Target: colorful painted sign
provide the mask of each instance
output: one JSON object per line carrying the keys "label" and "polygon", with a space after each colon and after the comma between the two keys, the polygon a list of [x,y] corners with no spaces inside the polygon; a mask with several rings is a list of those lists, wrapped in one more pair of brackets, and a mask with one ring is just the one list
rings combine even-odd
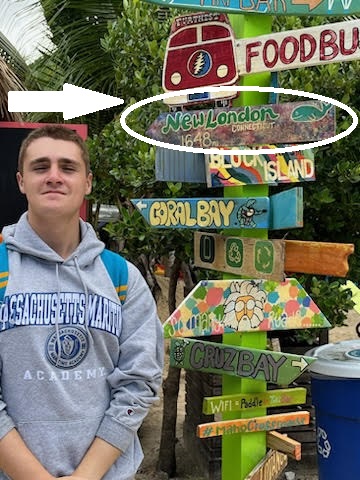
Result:
{"label": "colorful painted sign", "polygon": [[261,72],[271,72],[331,63],[351,61],[360,59],[360,19],[357,20],[333,23],[310,28],[274,33],[253,38],[236,40],[239,74],[243,75]]}
{"label": "colorful painted sign", "polygon": [[285,246],[284,240],[271,240],[252,238],[244,238],[201,232],[194,232],[194,263],[197,267],[211,269],[223,272],[255,278],[262,278],[280,281],[284,280],[284,268]]}
{"label": "colorful painted sign", "polygon": [[248,106],[226,109],[195,110],[191,111],[178,111],[174,113],[162,113],[151,125],[146,134],[155,140],[188,147],[205,148],[223,146],[254,145],[270,143],[276,138],[277,143],[296,143],[318,141],[330,138],[335,135],[335,107],[329,103],[314,100],[303,102],[295,102],[267,105]]}
{"label": "colorful painted sign", "polygon": [[288,461],[287,456],[283,453],[279,452],[275,450],[270,450],[263,459],[249,474],[244,480],[277,480],[287,465]]}
{"label": "colorful painted sign", "polygon": [[[166,50],[164,61],[162,86],[165,91],[177,91],[182,89],[209,86],[234,85],[238,78],[238,72],[235,55],[235,37],[226,14],[212,13],[200,14],[196,13],[174,18]],[[233,98],[238,94],[235,92],[203,92],[164,100],[166,104],[175,105],[212,101],[224,98]]]}
{"label": "colorful painted sign", "polygon": [[170,366],[204,372],[234,376],[245,378],[256,379],[280,385],[288,385],[303,373],[308,366],[316,360],[316,358],[283,353],[266,350],[254,349],[198,340],[184,339],[171,339],[170,356]]}
{"label": "colorful painted sign", "polygon": [[282,282],[263,280],[236,279],[201,281],[197,285],[181,303],[166,321],[164,325],[165,337],[194,337],[216,335],[224,333],[266,331],[311,328],[329,328],[330,324],[315,303],[295,278],[288,278]]}
{"label": "colorful painted sign", "polygon": [[295,228],[299,228],[303,227],[303,187],[295,187],[290,189],[282,191],[270,197],[270,213],[271,211],[270,229],[274,230]]}
{"label": "colorful painted sign", "polygon": [[[213,154],[205,155],[207,182],[208,187],[238,186],[249,184],[270,184],[275,185],[283,183],[290,183],[315,180],[315,170],[314,155],[312,150],[303,150],[305,151],[268,154],[259,154],[249,155]],[[261,146],[255,146],[254,151],[257,148],[276,149],[285,145],[263,145]],[[236,146],[235,149],[248,148],[246,147]]]}
{"label": "colorful painted sign", "polygon": [[300,411],[302,412],[289,413],[285,413],[270,415],[248,419],[241,419],[207,423],[198,425],[197,430],[197,436],[201,438],[207,438],[215,436],[230,435],[241,433],[253,433],[261,431],[269,431],[281,428],[287,428],[295,426],[301,426],[309,424],[310,420],[310,412]]}
{"label": "colorful painted sign", "polygon": [[346,244],[291,240],[270,240],[229,236],[205,232],[194,232],[194,266],[255,278],[265,278],[277,280],[283,280],[284,272],[306,273],[339,277],[345,277],[349,271],[348,256],[354,252],[354,244]]}
{"label": "colorful painted sign", "polygon": [[269,210],[269,197],[259,197],[255,199],[221,198],[189,198],[169,199],[165,198],[161,199],[137,199],[131,200],[134,206],[138,209],[145,219],[152,227],[163,228],[219,228],[224,229],[237,227],[246,228],[268,228],[270,215]]}
{"label": "colorful painted sign", "polygon": [[250,14],[279,15],[312,16],[341,16],[353,14],[360,14],[360,7],[357,0],[145,0],[146,2],[168,7],[192,9],[199,11],[204,10],[208,12],[214,11],[219,12]]}
{"label": "colorful painted sign", "polygon": [[306,401],[307,390],[304,388],[297,387],[299,388],[281,389],[275,389],[257,393],[242,393],[204,398],[203,403],[203,413],[210,415],[226,412],[230,412],[242,410],[250,410],[256,408],[266,408],[291,405],[297,405],[304,404]]}

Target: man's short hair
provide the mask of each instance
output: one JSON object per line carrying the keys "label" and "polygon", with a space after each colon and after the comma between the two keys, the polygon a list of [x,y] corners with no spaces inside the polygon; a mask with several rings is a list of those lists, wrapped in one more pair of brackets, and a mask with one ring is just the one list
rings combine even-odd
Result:
{"label": "man's short hair", "polygon": [[88,149],[84,140],[80,137],[76,131],[61,125],[48,125],[43,127],[37,128],[31,131],[26,138],[22,141],[19,152],[18,161],[18,171],[23,174],[24,159],[27,149],[33,141],[39,138],[47,137],[56,140],[62,140],[74,142],[81,149],[81,155],[86,167],[86,174],[91,173]]}

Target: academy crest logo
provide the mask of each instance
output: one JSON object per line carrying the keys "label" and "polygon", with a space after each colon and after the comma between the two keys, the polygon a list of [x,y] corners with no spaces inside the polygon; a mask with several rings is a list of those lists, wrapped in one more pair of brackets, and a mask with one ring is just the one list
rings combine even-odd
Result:
{"label": "academy crest logo", "polygon": [[[79,365],[87,355],[89,347],[89,341],[87,333],[84,330],[77,327],[67,326],[59,329],[59,337],[55,330],[48,338],[46,344],[46,357],[51,364],[62,369],[71,369]],[[60,341],[60,354],[59,351],[59,346],[58,337]]]}
{"label": "academy crest logo", "polygon": [[206,75],[211,70],[212,62],[210,54],[204,50],[198,50],[192,54],[189,59],[188,64],[188,70],[191,75],[196,78],[200,78]]}

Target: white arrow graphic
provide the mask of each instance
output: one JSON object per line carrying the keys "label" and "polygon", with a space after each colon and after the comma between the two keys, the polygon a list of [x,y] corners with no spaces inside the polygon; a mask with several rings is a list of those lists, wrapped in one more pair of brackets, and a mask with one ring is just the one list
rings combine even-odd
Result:
{"label": "white arrow graphic", "polygon": [[136,206],[140,211],[146,208],[147,208],[147,204],[142,202],[141,201],[140,199],[136,204]]}
{"label": "white arrow graphic", "polygon": [[67,120],[122,104],[125,100],[77,86],[71,84],[65,83],[62,91],[8,91],[8,112],[63,112],[63,119]]}
{"label": "white arrow graphic", "polygon": [[292,366],[295,367],[299,367],[301,372],[302,371],[305,370],[309,364],[308,363],[303,357],[302,357],[300,361],[293,360],[291,363]]}

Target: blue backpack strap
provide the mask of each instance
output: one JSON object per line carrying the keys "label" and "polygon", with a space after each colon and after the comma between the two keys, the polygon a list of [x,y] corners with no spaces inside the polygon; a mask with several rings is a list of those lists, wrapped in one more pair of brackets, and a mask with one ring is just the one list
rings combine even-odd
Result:
{"label": "blue backpack strap", "polygon": [[125,259],[120,255],[114,252],[107,249],[104,249],[100,256],[107,270],[116,290],[122,305],[125,301],[127,292],[128,276],[128,268]]}
{"label": "blue backpack strap", "polygon": [[8,281],[8,274],[9,276],[8,267],[8,254],[7,250],[6,245],[3,241],[1,244],[0,242],[0,302],[2,302],[4,298],[6,288]]}

